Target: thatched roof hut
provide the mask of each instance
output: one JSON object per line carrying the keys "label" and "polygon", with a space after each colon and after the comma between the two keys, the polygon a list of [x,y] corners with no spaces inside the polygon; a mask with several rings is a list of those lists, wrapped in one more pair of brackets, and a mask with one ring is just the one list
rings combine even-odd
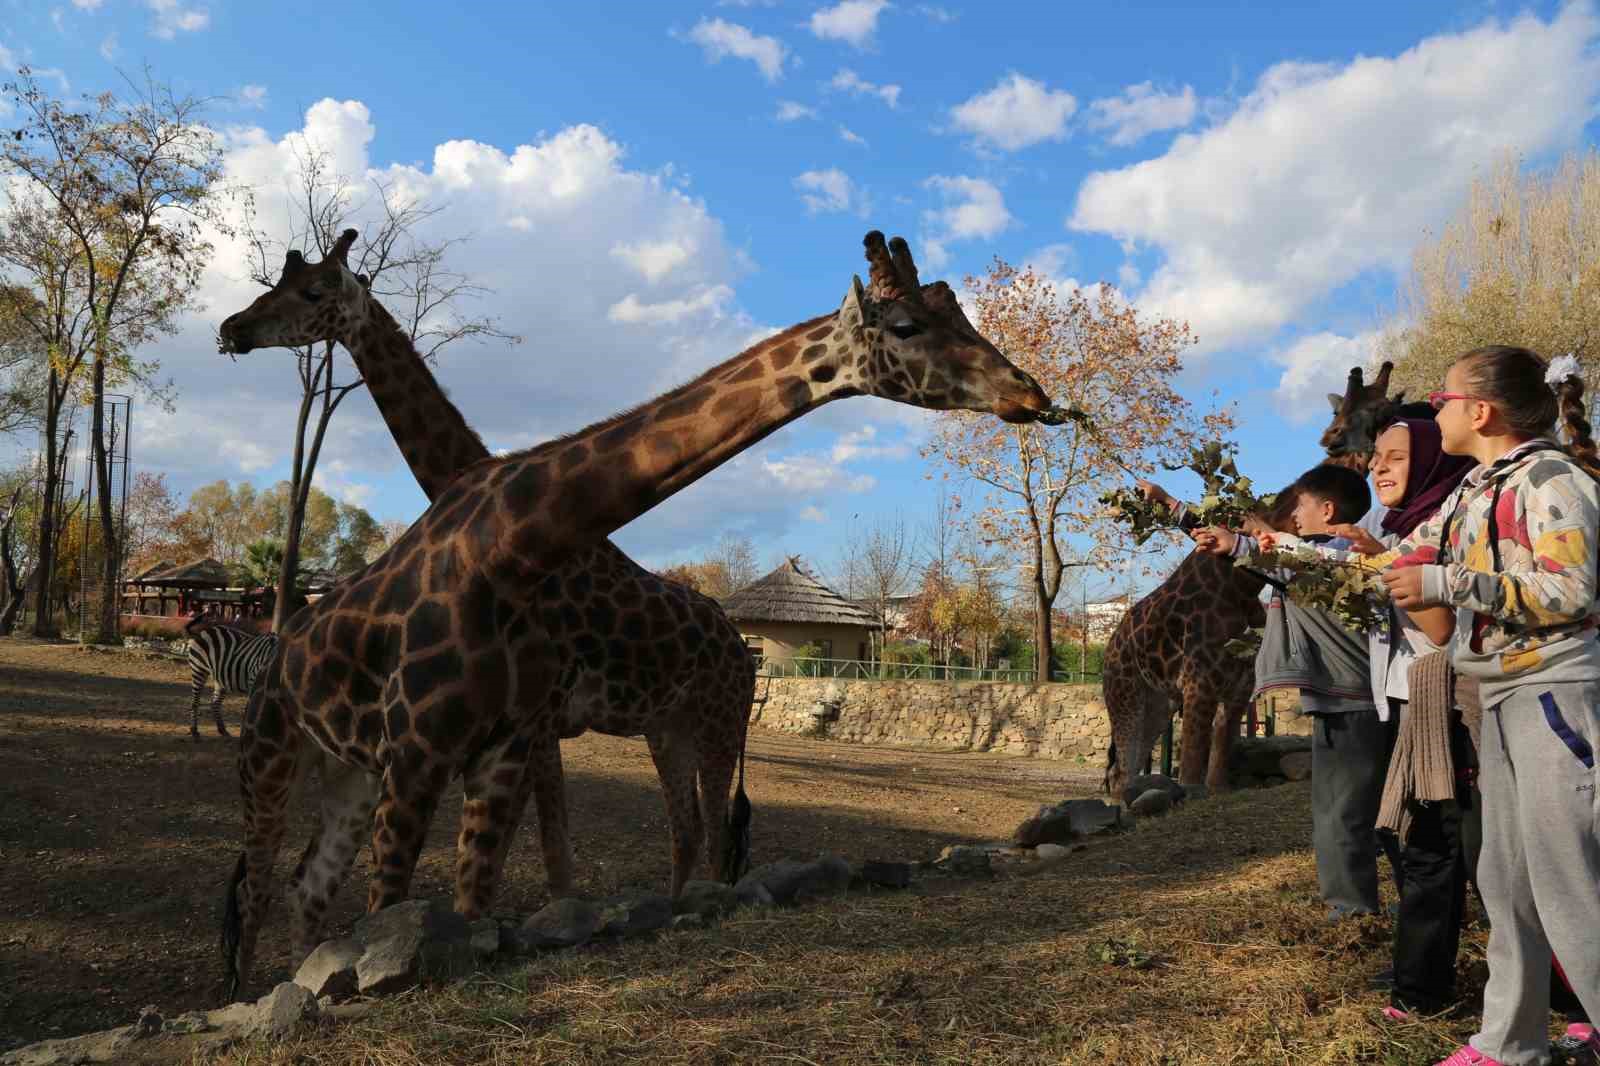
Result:
{"label": "thatched roof hut", "polygon": [[738,625],[750,646],[766,659],[790,659],[798,649],[810,647],[822,659],[866,659],[871,633],[877,626],[871,613],[839,595],[803,570],[797,557],[793,557],[769,574],[720,600],[730,619]]}
{"label": "thatched roof hut", "polygon": [[138,583],[158,585],[171,588],[226,588],[235,583],[235,574],[228,566],[210,557],[206,557],[156,572],[147,571],[134,580]]}

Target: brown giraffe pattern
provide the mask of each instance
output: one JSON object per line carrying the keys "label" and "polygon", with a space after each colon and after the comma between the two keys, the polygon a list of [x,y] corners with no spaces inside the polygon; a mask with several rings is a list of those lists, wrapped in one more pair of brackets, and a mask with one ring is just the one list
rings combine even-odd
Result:
{"label": "brown giraffe pattern", "polygon": [[[645,735],[661,780],[671,830],[672,892],[676,896],[693,872],[703,837],[705,857],[713,863],[726,849],[728,788],[744,745],[754,691],[754,663],[738,630],[714,600],[644,570],[608,541],[572,557],[559,570],[567,601],[544,628],[557,658],[560,685],[551,698],[560,708],[562,738],[590,729],[614,735]],[[356,231],[347,229],[315,267],[290,252],[279,284],[221,327],[230,347],[239,352],[312,332],[347,348],[421,488],[431,501],[464,469],[489,458],[488,449],[446,396],[408,336],[347,266]],[[308,951],[319,940],[321,918],[367,833],[379,782],[369,774],[364,792],[355,781],[324,798],[324,823],[290,880],[296,953]],[[564,782],[559,750],[533,749],[513,800],[512,827],[521,817],[531,792],[552,894],[568,894],[573,884]],[[302,294],[313,287],[358,298],[307,302]]]}
{"label": "brown giraffe pattern", "polygon": [[[1228,641],[1265,622],[1258,595],[1264,583],[1223,559],[1195,551],[1159,586],[1133,606],[1108,639],[1103,666],[1104,696],[1113,736],[1104,786],[1119,797],[1130,773],[1141,767],[1176,709],[1183,713],[1179,782],[1226,789],[1228,756],[1254,689],[1252,664],[1222,650]],[[1404,397],[1386,397],[1392,364],[1385,361],[1371,385],[1364,385],[1361,368],[1350,370],[1345,396],[1328,396],[1335,416],[1321,438],[1328,462],[1366,472],[1377,432]]]}
{"label": "brown giraffe pattern", "polygon": [[[465,469],[383,556],[289,620],[276,659],[252,695],[241,733],[240,773],[246,844],[228,888],[223,937],[228,995],[234,995],[247,972],[272,893],[272,869],[283,834],[288,799],[315,752],[324,765],[325,849],[317,854],[319,868],[343,868],[370,790],[366,778],[380,776],[373,826],[369,912],[405,899],[426,829],[448,781],[460,774],[466,794],[458,843],[457,910],[476,917],[491,901],[514,826],[520,775],[549,771],[531,756],[552,750],[567,723],[553,696],[570,677],[548,636],[582,611],[617,609],[592,601],[592,578],[563,571],[567,560],[789,422],[825,403],[848,396],[873,395],[927,408],[984,411],[1014,422],[1031,422],[1050,407],[1047,395],[972,328],[947,284],[920,285],[908,246],[874,231],[864,240],[872,275],[868,288],[854,278],[839,310],[787,329],[661,397],[569,436]],[[324,305],[366,299],[351,277],[333,291],[312,285],[298,292],[308,311],[279,321],[321,321],[320,331],[270,338],[274,344],[300,344],[329,332]],[[654,632],[643,611],[625,610],[614,644],[580,649],[596,661],[626,654],[625,642]],[[672,764],[686,756],[667,750],[661,757]]]}

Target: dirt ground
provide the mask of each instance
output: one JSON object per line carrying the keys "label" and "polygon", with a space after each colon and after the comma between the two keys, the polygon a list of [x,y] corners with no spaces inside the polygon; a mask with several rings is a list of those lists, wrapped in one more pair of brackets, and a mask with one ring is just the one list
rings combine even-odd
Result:
{"label": "dirt ground", "polygon": [[[220,998],[218,940],[221,891],[241,843],[233,743],[208,732],[196,743],[187,738],[187,668],[145,653],[101,650],[0,638],[0,1048],[128,1023],[146,1003],[170,1012],[213,1006]],[[948,843],[1002,839],[1040,804],[1096,791],[1099,768],[1005,756],[876,748],[801,739],[752,729],[746,786],[754,806],[754,862],[833,851],[849,859],[930,857]],[[587,735],[563,745],[580,892],[597,896],[629,888],[666,889],[670,869],[663,809],[644,741]],[[526,824],[512,853],[497,912],[527,915],[548,901],[532,825]],[[458,786],[437,817],[412,890],[415,896],[450,897]],[[254,984],[259,990],[288,977],[285,911],[279,906],[264,935]],[[347,928],[365,899],[365,856],[330,914],[331,929]],[[279,862],[285,874],[311,827],[303,810]],[[224,712],[235,735],[243,700],[234,696]]]}

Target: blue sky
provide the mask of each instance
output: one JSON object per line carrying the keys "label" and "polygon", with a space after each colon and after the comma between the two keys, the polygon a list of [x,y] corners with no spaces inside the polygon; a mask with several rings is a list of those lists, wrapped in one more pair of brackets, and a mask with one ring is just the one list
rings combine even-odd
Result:
{"label": "blue sky", "polygon": [[[1327,391],[1371,348],[1371,330],[1395,308],[1395,279],[1416,239],[1458,205],[1475,169],[1512,150],[1537,163],[1594,141],[1600,21],[1593,4],[1027,4],[856,0],[572,5],[215,3],[162,0],[13,0],[0,7],[0,63],[28,63],[75,91],[104,88],[144,63],[182,90],[220,98],[209,116],[228,131],[230,174],[262,188],[266,220],[298,137],[314,139],[354,175],[377,174],[444,205],[437,235],[473,235],[456,264],[497,290],[481,307],[529,339],[521,348],[459,348],[440,364],[440,379],[493,447],[521,447],[639,401],[735,352],[763,331],[833,309],[861,264],[860,237],[870,227],[908,236],[928,278],[981,271],[992,256],[1036,264],[1064,283],[1109,281],[1146,309],[1189,320],[1200,336],[1183,389],[1202,406],[1214,392],[1239,406],[1242,467],[1270,485],[1315,462]],[[915,451],[926,422],[889,404],[857,399],[822,409],[626,529],[616,539],[648,565],[693,556],[728,529],[751,535],[765,563],[785,551],[829,561],[850,524],[899,510],[915,523],[930,517],[935,489]],[[204,290],[212,307],[155,352],[180,388],[176,411],[137,414],[135,465],[166,472],[180,490],[220,477],[270,482],[283,475],[291,441],[294,377],[288,361],[267,353],[233,365],[215,355],[207,331],[250,296],[235,246],[222,241]],[[322,471],[325,487],[385,517],[413,518],[423,501],[364,398],[338,414]]]}

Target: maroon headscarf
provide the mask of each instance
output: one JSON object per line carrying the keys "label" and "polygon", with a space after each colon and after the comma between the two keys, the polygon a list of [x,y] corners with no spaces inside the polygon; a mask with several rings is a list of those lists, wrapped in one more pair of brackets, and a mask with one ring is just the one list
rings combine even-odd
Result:
{"label": "maroon headscarf", "polygon": [[1459,483],[1478,463],[1474,457],[1450,455],[1443,451],[1441,433],[1434,419],[1401,418],[1389,423],[1384,429],[1405,425],[1410,435],[1411,456],[1406,488],[1400,502],[1388,511],[1381,524],[1385,531],[1404,538],[1426,519],[1433,515]]}

